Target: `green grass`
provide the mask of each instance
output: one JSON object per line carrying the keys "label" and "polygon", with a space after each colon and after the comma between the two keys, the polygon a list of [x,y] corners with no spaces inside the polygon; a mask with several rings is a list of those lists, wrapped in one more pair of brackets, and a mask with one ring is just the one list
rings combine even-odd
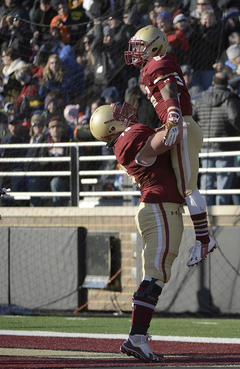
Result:
{"label": "green grass", "polygon": [[[131,321],[130,317],[127,318],[123,317],[79,317],[35,316],[0,316],[0,330],[17,330],[40,331],[47,331],[71,333],[96,333],[119,334],[128,334]],[[240,338],[240,319],[228,319],[182,318],[153,318],[149,332],[151,335],[176,336],[207,337],[224,338]]]}

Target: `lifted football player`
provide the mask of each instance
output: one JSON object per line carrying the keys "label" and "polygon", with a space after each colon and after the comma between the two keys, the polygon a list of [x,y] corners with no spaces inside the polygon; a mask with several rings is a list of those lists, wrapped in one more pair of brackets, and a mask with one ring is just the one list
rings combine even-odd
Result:
{"label": "lifted football player", "polygon": [[172,165],[177,179],[178,189],[180,193],[184,198],[188,207],[190,215],[194,225],[195,234],[196,238],[195,245],[190,248],[189,252],[191,256],[187,263],[187,266],[193,266],[204,260],[209,252],[212,252],[216,247],[216,243],[211,236],[210,238],[207,217],[206,204],[197,187],[197,182],[199,166],[199,153],[203,140],[202,130],[192,118],[192,109],[190,97],[180,68],[170,55],[166,54],[168,45],[168,40],[166,34],[159,29],[152,26],[146,26],[139,30],[129,41],[129,49],[125,53],[125,60],[128,65],[132,64],[139,68],[143,67],[141,74],[141,82],[144,86],[159,118],[165,128],[165,145],[168,146],[176,142],[179,121],[182,113],[183,121],[183,140],[176,145],[171,150],[171,155]]}

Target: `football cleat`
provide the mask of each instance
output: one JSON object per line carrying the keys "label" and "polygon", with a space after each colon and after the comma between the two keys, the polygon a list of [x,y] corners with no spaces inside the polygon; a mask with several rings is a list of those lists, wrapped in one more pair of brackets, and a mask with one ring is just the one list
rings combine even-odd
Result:
{"label": "football cleat", "polygon": [[191,253],[191,258],[188,260],[187,265],[188,267],[196,265],[204,260],[210,252],[212,252],[217,248],[215,240],[210,236],[210,242],[207,244],[202,244],[198,239],[196,242],[194,246],[192,246],[189,250],[190,255]]}
{"label": "football cleat", "polygon": [[161,362],[164,360],[163,355],[157,354],[154,353],[151,349],[148,344],[148,339],[152,340],[149,334],[144,335],[140,335],[136,334],[138,335],[130,335],[128,339],[124,342],[120,348],[120,350],[123,354],[127,354],[128,356],[132,356],[144,362]]}

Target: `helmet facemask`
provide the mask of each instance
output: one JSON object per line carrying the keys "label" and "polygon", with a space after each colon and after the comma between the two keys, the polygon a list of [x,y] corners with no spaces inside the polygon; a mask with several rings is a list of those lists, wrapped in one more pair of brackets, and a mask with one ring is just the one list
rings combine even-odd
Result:
{"label": "helmet facemask", "polygon": [[161,51],[161,47],[159,51],[156,47],[152,49],[152,46],[154,43],[159,37],[158,35],[154,40],[147,44],[146,42],[142,40],[136,39],[133,37],[129,40],[129,50],[124,52],[126,64],[129,65],[133,64],[135,66],[139,68],[145,65],[153,56],[158,55],[159,55]]}
{"label": "helmet facemask", "polygon": [[129,127],[129,125],[136,123],[137,119],[137,115],[136,117],[137,112],[135,108],[134,108],[129,104],[125,102],[124,103],[122,106],[123,107],[118,108],[118,103],[111,104],[111,105],[113,108],[113,116],[114,120],[122,122],[121,125],[125,128]]}

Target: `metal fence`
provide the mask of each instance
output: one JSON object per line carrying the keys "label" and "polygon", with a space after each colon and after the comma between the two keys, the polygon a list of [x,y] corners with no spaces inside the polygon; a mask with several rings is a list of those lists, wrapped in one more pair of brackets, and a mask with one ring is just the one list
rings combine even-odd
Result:
{"label": "metal fence", "polygon": [[[48,157],[34,158],[28,157],[22,158],[0,158],[0,163],[46,162],[70,162],[70,169],[66,171],[23,171],[19,172],[5,171],[0,171],[0,177],[7,177],[39,176],[49,177],[70,176],[70,191],[64,192],[24,192],[20,193],[16,192],[11,192],[11,197],[18,200],[25,199],[29,199],[32,197],[40,197],[51,198],[54,196],[70,198],[71,206],[79,206],[79,199],[82,197],[94,197],[109,196],[113,197],[134,196],[139,196],[140,192],[134,189],[130,186],[123,186],[123,190],[107,191],[98,191],[95,187],[101,180],[101,176],[111,175],[109,176],[122,175],[127,176],[126,172],[120,169],[104,170],[81,170],[81,163],[89,161],[115,161],[116,157],[112,155],[86,156],[79,156],[79,147],[93,146],[104,146],[104,143],[96,141],[92,142],[60,143],[48,144],[4,144],[0,145],[2,149],[36,148],[43,147],[69,147],[70,155],[62,157]],[[240,151],[226,151],[222,152],[199,153],[199,157],[240,156]],[[236,194],[240,195],[240,189],[221,190],[211,189],[199,191],[204,195],[217,194]],[[225,168],[200,168],[198,173],[209,172],[240,172],[240,167],[229,167]],[[203,142],[240,142],[240,137],[205,138]],[[91,184],[91,191],[80,191],[80,180],[82,184]]]}

